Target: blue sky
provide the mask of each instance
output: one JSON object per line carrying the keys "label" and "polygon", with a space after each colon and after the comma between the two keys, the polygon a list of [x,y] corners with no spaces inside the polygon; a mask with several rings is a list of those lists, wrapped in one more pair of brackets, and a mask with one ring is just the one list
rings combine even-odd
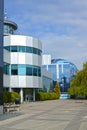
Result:
{"label": "blue sky", "polygon": [[18,31],[15,33],[19,34],[28,35],[38,38],[42,41],[43,51],[44,54],[51,54],[52,58],[63,58],[69,60],[75,64],[78,68],[78,69],[82,69],[83,63],[87,61],[87,0],[13,0],[4,0],[5,5],[4,6],[5,10],[6,9],[8,19],[13,21],[17,23],[18,25]]}

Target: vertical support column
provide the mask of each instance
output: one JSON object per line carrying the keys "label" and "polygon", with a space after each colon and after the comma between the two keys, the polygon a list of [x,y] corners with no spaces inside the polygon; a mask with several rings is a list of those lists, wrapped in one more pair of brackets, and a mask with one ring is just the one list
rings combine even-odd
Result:
{"label": "vertical support column", "polygon": [[33,101],[35,101],[35,88],[33,88]]}
{"label": "vertical support column", "polygon": [[4,6],[4,0],[0,0],[0,114],[4,113],[3,112],[3,20]]}
{"label": "vertical support column", "polygon": [[9,88],[9,92],[12,92],[12,90],[10,86]]}
{"label": "vertical support column", "polygon": [[23,88],[21,88],[20,91],[21,99],[21,103],[23,103]]}

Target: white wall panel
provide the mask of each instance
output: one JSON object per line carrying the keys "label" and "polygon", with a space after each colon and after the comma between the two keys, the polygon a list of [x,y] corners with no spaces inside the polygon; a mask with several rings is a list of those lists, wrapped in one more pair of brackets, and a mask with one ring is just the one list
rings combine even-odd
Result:
{"label": "white wall panel", "polygon": [[19,76],[19,87],[20,87],[23,88],[21,87],[25,88],[26,86],[26,76]]}
{"label": "white wall panel", "polygon": [[33,80],[33,84],[34,88],[42,88],[42,85],[39,84],[42,83],[41,78],[39,77],[35,77],[34,75]]}
{"label": "white wall panel", "polygon": [[26,79],[26,84],[27,88],[33,88],[33,77],[31,76],[27,76]]}
{"label": "white wall panel", "polygon": [[4,62],[9,63],[10,63],[10,53],[6,50],[4,49],[3,53],[4,51]]}
{"label": "white wall panel", "polygon": [[4,36],[4,46],[9,46],[11,42],[11,37],[9,36]]}
{"label": "white wall panel", "polygon": [[33,63],[33,54],[27,53],[26,54],[26,62],[25,60],[26,64],[28,64],[32,65]]}
{"label": "white wall panel", "polygon": [[38,49],[42,50],[42,44],[40,40],[38,42]]}
{"label": "white wall panel", "polygon": [[38,66],[38,55],[35,55],[34,53],[33,58],[33,64],[37,66]]}
{"label": "white wall panel", "polygon": [[2,76],[4,77],[3,80],[3,86],[5,87],[9,87],[10,85],[10,76],[6,75]]}
{"label": "white wall panel", "polygon": [[10,87],[13,88],[18,88],[19,86],[19,76],[11,76],[10,79]]}
{"label": "white wall panel", "polygon": [[33,39],[33,47],[38,48],[38,39],[34,38]]}
{"label": "white wall panel", "polygon": [[26,44],[26,36],[20,35],[11,35],[11,45],[18,45],[25,46]]}
{"label": "white wall panel", "polygon": [[42,64],[42,57],[40,56],[38,56],[38,65],[41,66]]}
{"label": "white wall panel", "polygon": [[38,88],[39,84],[39,82],[38,77],[34,76],[33,79],[33,84],[34,88]]}
{"label": "white wall panel", "polygon": [[18,59],[18,63],[21,64],[25,64],[25,53],[19,53]]}
{"label": "white wall panel", "polygon": [[27,38],[26,36],[26,46],[34,47],[33,46],[32,38],[33,40],[33,38],[28,36]]}
{"label": "white wall panel", "polygon": [[10,53],[11,55],[11,64],[18,64],[18,53],[13,52],[15,53]]}
{"label": "white wall panel", "polygon": [[38,77],[39,79],[39,84],[38,88],[43,88],[42,81],[42,77]]}

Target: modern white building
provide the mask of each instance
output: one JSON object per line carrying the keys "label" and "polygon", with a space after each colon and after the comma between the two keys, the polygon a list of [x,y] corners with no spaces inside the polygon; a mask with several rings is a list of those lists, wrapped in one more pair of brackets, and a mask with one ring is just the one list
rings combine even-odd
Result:
{"label": "modern white building", "polygon": [[41,56],[42,50],[42,45],[40,41],[39,40],[32,37],[19,35],[11,35],[9,36],[5,36],[4,39],[4,69],[5,67],[4,76],[4,85],[5,89],[9,90],[10,91],[16,91],[20,93],[21,97],[21,102],[23,102],[23,90],[24,88],[28,88],[32,89],[33,96],[33,100],[35,100],[35,89],[38,88],[42,88],[41,68],[42,62],[42,54]]}
{"label": "modern white building", "polygon": [[3,85],[5,90],[10,91],[15,91],[19,93],[20,93],[21,97],[21,101],[22,103],[25,99],[26,101],[26,95],[31,96],[32,96],[33,99],[31,100],[35,101],[35,89],[40,88],[42,88],[42,76],[41,72],[42,58],[42,43],[37,39],[30,36],[16,35],[14,35],[14,32],[17,28],[17,24],[13,22],[7,20],[6,16],[4,22],[4,79]]}
{"label": "modern white building", "polygon": [[44,81],[43,79],[44,77],[46,82],[47,79],[48,83],[48,84],[45,83],[45,87],[49,87],[48,85],[49,83],[49,86],[52,81],[52,76],[48,71],[47,73],[45,69],[45,71],[41,69],[42,65],[42,44],[40,40],[36,38],[30,36],[18,35],[14,35],[14,32],[17,28],[17,24],[13,22],[7,20],[6,16],[4,22],[4,79],[3,77],[4,81],[3,86],[4,86],[4,90],[11,91],[9,92],[14,91],[20,93],[21,97],[21,103],[26,100],[26,99],[35,101],[35,91],[40,90],[38,89],[43,89],[44,84],[43,81]]}

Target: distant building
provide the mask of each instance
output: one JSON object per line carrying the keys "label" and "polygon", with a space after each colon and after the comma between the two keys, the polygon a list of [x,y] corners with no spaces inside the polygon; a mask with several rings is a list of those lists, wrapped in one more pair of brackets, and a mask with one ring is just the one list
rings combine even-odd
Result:
{"label": "distant building", "polygon": [[74,64],[67,60],[63,59],[53,59],[51,62],[51,64],[46,64],[42,66],[42,67],[46,69],[52,73],[52,77],[54,81],[54,85],[56,81],[59,83],[61,92],[63,93],[67,92],[68,88],[70,87],[70,83],[75,76],[76,76],[77,70],[76,66]]}
{"label": "distant building", "polygon": [[51,55],[42,55],[42,65],[44,65],[51,64]]}
{"label": "distant building", "polygon": [[41,89],[39,89],[39,91],[48,92],[52,92],[54,88],[53,89],[53,84],[52,73],[48,71],[47,70],[42,68],[42,82],[43,88]]}

